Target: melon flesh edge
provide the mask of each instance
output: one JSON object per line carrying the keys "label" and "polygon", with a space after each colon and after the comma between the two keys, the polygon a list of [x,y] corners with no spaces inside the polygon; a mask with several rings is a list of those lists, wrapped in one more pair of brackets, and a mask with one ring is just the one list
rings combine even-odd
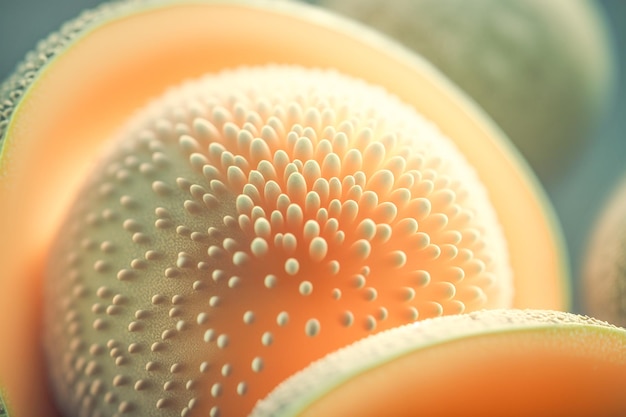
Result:
{"label": "melon flesh edge", "polygon": [[380,333],[327,356],[284,382],[264,400],[258,403],[250,417],[314,417],[318,416],[335,417],[354,415],[365,417],[389,416],[408,417],[419,415],[438,416],[462,415],[467,416],[617,416],[626,414],[626,398],[623,394],[623,387],[626,382],[626,331],[615,327],[582,323],[530,323],[523,325],[503,322],[477,326],[471,322],[473,315],[438,318]]}
{"label": "melon flesh edge", "polygon": [[275,63],[332,68],[383,86],[439,125],[444,134],[454,139],[486,184],[508,240],[515,277],[520,277],[516,285],[515,306],[566,309],[570,298],[562,242],[550,207],[527,168],[483,114],[424,62],[364,28],[309,7],[292,4],[204,1],[154,2],[155,7],[136,10],[90,28],[43,68],[16,108],[2,144],[0,166],[0,228],[3,232],[0,241],[0,293],[5,298],[0,304],[0,314],[10,319],[0,321],[0,331],[11,336],[11,343],[0,345],[0,384],[4,385],[15,416],[52,415],[39,339],[42,262],[65,209],[107,137],[111,137],[136,109],[165,89],[188,78],[229,67]]}

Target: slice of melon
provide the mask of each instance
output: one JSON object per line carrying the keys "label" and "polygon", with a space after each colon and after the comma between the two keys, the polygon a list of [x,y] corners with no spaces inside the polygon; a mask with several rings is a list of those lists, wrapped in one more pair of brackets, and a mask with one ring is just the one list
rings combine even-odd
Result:
{"label": "slice of melon", "polygon": [[597,320],[566,313],[538,310],[487,310],[466,315],[441,317],[394,329],[371,336],[333,353],[285,381],[266,398],[258,403],[250,417],[337,417],[350,416],[371,417],[449,416],[453,415],[506,417],[523,416],[618,416],[626,414],[626,396],[622,393],[626,379],[626,330]]}
{"label": "slice of melon", "polygon": [[44,257],[77,188],[108,138],[121,127],[131,113],[168,87],[185,79],[229,67],[275,63],[332,68],[386,88],[439,126],[445,135],[453,139],[485,186],[503,229],[511,257],[515,290],[514,306],[565,309],[570,299],[563,245],[549,204],[519,156],[512,150],[499,130],[469,101],[424,61],[363,27],[301,4],[283,2],[163,0],[110,3],[84,14],[44,42],[1,88],[2,104],[0,119],[0,231],[0,295],[1,332],[12,340],[0,345],[0,381],[17,416],[51,415],[40,348],[41,284]]}

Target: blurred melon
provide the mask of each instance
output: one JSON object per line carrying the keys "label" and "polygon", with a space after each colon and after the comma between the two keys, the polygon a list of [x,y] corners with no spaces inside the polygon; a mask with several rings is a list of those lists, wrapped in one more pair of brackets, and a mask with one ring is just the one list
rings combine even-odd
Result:
{"label": "blurred melon", "polygon": [[604,207],[597,218],[589,241],[587,245],[582,272],[582,278],[581,297],[585,311],[600,318],[622,326],[626,326],[626,176],[614,188],[609,199],[604,203]]}
{"label": "blurred melon", "polygon": [[554,184],[572,168],[578,157],[593,141],[594,129],[602,119],[610,103],[614,65],[607,24],[597,2],[584,0],[398,0],[391,2],[380,0],[316,0],[317,4],[358,20],[387,34],[424,56],[483,107],[515,144],[545,184]]}
{"label": "blurred melon", "polygon": [[[552,210],[531,172],[488,117],[431,65],[361,25],[303,4],[268,1],[162,1],[112,2],[86,12],[41,43],[0,87],[2,108],[0,115],[0,276],[0,314],[8,319],[0,321],[0,333],[11,336],[11,341],[0,345],[0,381],[14,417],[55,414],[41,347],[43,277],[48,273],[46,260],[55,245],[54,237],[67,232],[62,221],[71,211],[82,184],[109,141],[120,133],[130,116],[156,96],[187,79],[232,68],[280,64],[334,70],[384,89],[435,125],[452,141],[482,184],[498,220],[508,251],[513,285],[512,306],[523,308],[567,309],[569,304],[569,283],[564,250]],[[100,355],[102,348],[84,345],[79,338],[62,342],[69,343],[64,361],[74,361],[74,372],[89,375],[98,372],[98,364],[71,355],[74,348],[84,355]],[[65,294],[60,294],[59,304],[68,309],[64,317],[71,335],[78,336],[84,327],[96,329],[102,325],[98,320],[78,321]],[[76,382],[76,392],[93,392],[116,405],[118,413],[133,413],[133,406],[113,394],[101,391],[102,385]],[[98,295],[97,289],[78,285],[70,288],[73,296]],[[102,290],[111,303],[103,309],[115,315],[118,298]],[[112,342],[107,358],[116,362],[120,348]],[[132,274],[116,270],[109,278],[118,282]],[[142,325],[127,323],[121,333],[136,331]],[[88,223],[111,215],[102,213],[84,218]],[[133,380],[133,391],[141,392],[147,385]],[[177,413],[189,413],[195,401],[177,409]],[[129,355],[143,348],[131,344],[125,347]],[[172,362],[166,371],[174,374],[181,369]],[[297,271],[296,263],[289,262],[284,271]],[[80,249],[90,249],[89,239],[80,242]],[[111,247],[101,241],[98,250],[106,252]],[[102,306],[93,304],[94,315],[102,313]],[[117,378],[113,386],[124,386],[125,378]],[[64,262],[71,262],[75,255],[70,249]],[[92,269],[107,271],[101,263],[94,263]],[[145,314],[137,308],[135,319],[140,320]],[[120,204],[132,203],[132,199],[120,198]],[[90,410],[89,399],[79,405]],[[117,180],[132,179],[122,172]],[[314,322],[307,330],[315,333]],[[444,203],[450,194],[440,195]],[[125,163],[133,165],[132,155]],[[66,279],[80,279],[77,274]]]}

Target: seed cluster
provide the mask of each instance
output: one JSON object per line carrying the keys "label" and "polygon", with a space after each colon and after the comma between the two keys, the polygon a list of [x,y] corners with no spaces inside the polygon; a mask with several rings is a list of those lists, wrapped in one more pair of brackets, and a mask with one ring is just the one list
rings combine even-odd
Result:
{"label": "seed cluster", "polygon": [[141,113],[87,181],[71,209],[50,256],[45,297],[45,349],[58,402],[66,416],[243,416],[282,380],[322,356],[367,335],[416,320],[492,307],[509,307],[511,302],[511,277],[504,239],[483,186],[451,142],[423,118],[381,89],[331,71],[273,66],[228,71],[192,82],[170,92]]}

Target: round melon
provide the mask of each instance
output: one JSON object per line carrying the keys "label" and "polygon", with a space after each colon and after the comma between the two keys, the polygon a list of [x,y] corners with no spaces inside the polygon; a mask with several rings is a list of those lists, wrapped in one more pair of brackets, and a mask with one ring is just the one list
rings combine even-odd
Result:
{"label": "round melon", "polygon": [[593,141],[594,130],[606,114],[611,102],[615,63],[605,17],[597,2],[584,0],[516,0],[512,1],[486,0],[471,1],[409,0],[394,1],[393,7],[385,0],[319,0],[315,3],[365,23],[387,34],[424,56],[476,101],[506,133],[546,184],[558,184],[581,154]]}
{"label": "round melon", "polygon": [[626,178],[622,178],[614,188],[609,199],[604,203],[604,207],[596,221],[587,247],[582,274],[582,289],[581,296],[586,312],[600,318],[622,326],[626,326]]}
{"label": "round melon", "polygon": [[374,417],[385,415],[408,417],[417,415],[446,416],[450,415],[507,417],[538,416],[617,416],[626,413],[626,401],[622,388],[626,380],[626,330],[595,319],[561,312],[534,310],[491,310],[462,315],[436,318],[379,333],[330,354],[285,381],[266,398],[258,403],[250,417],[307,417],[318,416],[337,417],[351,415]]}
{"label": "round melon", "polygon": [[[5,319],[0,324],[3,334],[11,334],[11,342],[0,347],[0,383],[5,389],[6,398],[16,417],[23,415],[54,415],[41,345],[43,277],[50,274],[47,258],[57,247],[55,236],[63,235],[62,220],[72,211],[79,188],[110,139],[118,134],[130,116],[152,98],[184,80],[228,68],[274,64],[297,65],[306,68],[330,68],[386,90],[434,124],[451,141],[481,183],[493,210],[508,250],[514,306],[563,309],[568,307],[569,295],[563,245],[549,205],[526,166],[497,129],[475,106],[423,60],[363,27],[311,7],[279,2],[223,1],[144,1],[109,3],[85,13],[42,42],[2,86],[2,110],[0,114],[0,231],[0,266],[3,278],[0,282],[1,311]],[[124,308],[122,298],[103,290],[108,300],[103,315]],[[110,396],[119,413],[132,413],[133,406]],[[79,360],[75,372],[94,373],[99,367]],[[300,264],[284,258],[283,271],[300,271]],[[308,320],[301,334],[306,337],[320,326]],[[75,296],[95,290],[77,285],[69,288]],[[118,356],[113,342],[105,354],[114,362]],[[355,246],[355,257],[367,252],[367,243]],[[89,250],[91,244],[88,239],[77,243],[77,250]],[[402,264],[401,246],[389,258]],[[443,286],[436,295],[450,296],[450,286]],[[141,394],[144,384],[133,381],[132,389]],[[84,392],[101,390],[97,384],[80,388]],[[167,300],[176,318],[174,293]],[[128,321],[121,333],[139,328]],[[69,309],[63,320],[71,323],[75,317]],[[303,283],[297,291],[310,292],[310,285]],[[131,312],[139,321],[143,314],[139,308]],[[114,279],[129,277],[119,268]],[[98,251],[110,250],[109,245],[99,242]],[[94,261],[93,270],[108,268]],[[91,349],[75,341],[75,349]],[[440,308],[433,304],[431,311],[436,316]],[[173,362],[166,372],[177,373]],[[131,154],[126,162],[130,168],[134,160]],[[131,223],[120,234],[134,230]],[[126,169],[131,183],[135,174]],[[192,403],[177,410],[193,409]],[[101,324],[88,322],[93,330]],[[125,355],[133,353],[129,343]],[[186,250],[176,247],[176,255]],[[385,184],[387,173],[379,178]],[[85,221],[98,221],[87,215]],[[444,193],[442,203],[451,195]],[[96,312],[103,307],[91,305]],[[132,198],[123,200],[132,206]],[[376,296],[367,289],[367,297]],[[480,264],[471,271],[481,271]]]}

